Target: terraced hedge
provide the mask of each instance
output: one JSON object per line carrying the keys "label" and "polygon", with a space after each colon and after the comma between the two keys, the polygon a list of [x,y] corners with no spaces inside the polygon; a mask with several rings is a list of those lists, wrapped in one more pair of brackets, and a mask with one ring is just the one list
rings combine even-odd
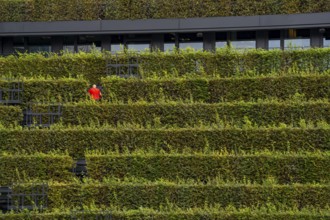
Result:
{"label": "terraced hedge", "polygon": [[66,181],[72,179],[73,175],[71,171],[73,166],[73,161],[71,157],[63,155],[54,155],[37,154],[27,155],[21,154],[19,155],[0,155],[0,185],[10,185],[16,182],[21,182],[29,180],[37,180],[42,181],[49,180]]}
{"label": "terraced hedge", "polygon": [[258,183],[263,183],[268,178],[273,179],[281,184],[296,183],[310,183],[323,182],[330,183],[330,175],[328,171],[330,170],[330,154],[313,153],[309,155],[293,154],[280,154],[270,153],[266,154],[262,152],[254,155],[228,155],[206,154],[202,155],[182,154],[147,154],[133,155],[121,154],[99,155],[87,154],[86,157],[88,166],[89,176],[90,177],[101,181],[104,177],[121,179],[128,178],[142,178],[153,181],[161,178],[170,180],[185,179],[192,179],[206,183],[210,182],[215,178],[220,178],[225,181],[239,181],[248,180]]}
{"label": "terraced hedge", "polygon": [[230,78],[221,79],[213,78],[209,79],[205,78],[187,79],[183,78],[179,79],[129,79],[131,80],[107,78],[102,80],[104,99],[117,100],[127,102],[128,100],[135,101],[139,100],[154,101],[165,99],[172,100],[192,100],[212,103],[217,102],[242,100],[247,101],[275,97],[278,99],[287,99],[298,93],[303,94],[306,99],[330,98],[330,75],[305,75],[303,76],[274,76]]}
{"label": "terraced hedge", "polygon": [[207,124],[216,123],[216,124],[244,126],[247,122],[258,125],[277,125],[280,123],[285,123],[294,126],[298,126],[302,121],[311,122],[323,121],[330,124],[330,103],[325,101],[307,102],[297,100],[293,102],[261,102],[257,103],[251,102],[238,102],[213,104],[195,103],[190,104],[178,103],[169,103],[165,104],[149,103],[123,104],[99,103],[88,103],[68,104],[64,105],[62,120],[63,124],[79,125],[78,124],[86,125],[98,123],[102,124],[106,123],[113,126],[120,124],[134,123],[146,126],[158,127],[171,126],[184,127],[191,126],[195,126],[202,123]]}
{"label": "terraced hedge", "polygon": [[[194,219],[198,220],[203,219],[213,219],[236,220],[251,219],[262,220],[266,219],[277,220],[304,220],[308,219],[313,220],[322,220],[330,217],[329,211],[317,211],[305,209],[304,211],[295,210],[285,211],[271,211],[259,209],[250,209],[234,210],[230,207],[226,210],[221,210],[214,208],[201,209],[196,208],[187,210],[185,209],[175,209],[166,211],[162,211],[146,208],[142,208],[134,210],[118,211],[110,211],[111,219],[134,219],[138,220],[153,219],[165,220],[172,219],[187,219],[191,220]],[[11,220],[17,220],[34,219],[38,220],[59,219],[66,219],[71,220],[73,216],[88,219],[94,219],[107,216],[103,211],[86,211],[83,213],[79,213],[75,215],[73,213],[63,212],[54,212],[39,214],[26,212],[18,214],[12,214],[0,215],[0,219]]]}
{"label": "terraced hedge", "polygon": [[329,150],[330,134],[330,129],[326,128],[269,128],[265,129],[251,128],[242,129],[232,128],[213,128],[209,127],[177,129],[173,128],[167,129],[156,129],[128,128],[119,129],[90,127],[86,128],[75,128],[43,129],[22,130],[0,129],[0,149],[7,151],[14,152],[19,149],[31,152],[48,152],[55,149],[63,151],[67,150],[72,155],[76,158],[84,155],[85,150],[132,150],[137,148],[142,149],[151,148],[155,150],[164,150],[177,149],[181,151],[185,149],[202,150],[216,150],[223,149],[239,151],[239,150],[258,151],[265,149],[284,151],[291,151],[304,150],[308,151],[321,150]]}
{"label": "terraced hedge", "polygon": [[[80,79],[67,78],[57,79],[44,79],[41,78],[37,79],[23,79],[22,82],[24,87],[23,96],[23,103],[31,102],[35,102],[39,101],[40,102],[44,101],[49,102],[49,101],[54,102],[59,102],[57,101],[66,102],[73,102],[86,99],[87,90],[89,85],[86,80]],[[0,81],[0,86],[4,88],[9,88],[12,82],[8,81]]]}
{"label": "terraced hedge", "polygon": [[[203,51],[196,52],[188,51],[178,51],[173,53],[153,52],[148,52],[140,54],[128,53],[124,52],[122,58],[119,58],[120,62],[127,62],[128,58],[139,56],[140,69],[140,73],[143,78],[162,76],[160,77],[188,76],[195,75],[227,77],[267,75],[271,74],[280,75],[292,74],[299,75],[302,73],[320,73],[329,72],[330,60],[329,58],[330,48],[317,48],[306,50],[290,50],[286,51],[276,50],[269,51],[263,50],[251,50],[243,52],[229,49],[222,49],[214,53]],[[110,59],[114,63],[116,58],[114,54],[97,52],[91,53],[81,53],[75,54],[51,54],[46,57],[40,54],[26,54],[16,57],[12,56],[0,58],[0,76],[8,74],[15,76],[21,75],[29,77],[37,75],[50,76],[56,78],[84,76],[91,83],[99,83],[102,77],[106,76],[106,59]]]}
{"label": "terraced hedge", "polygon": [[119,183],[113,182],[101,184],[55,184],[50,186],[48,196],[50,208],[63,207],[75,207],[81,204],[89,205],[93,203],[97,206],[104,205],[108,206],[111,205],[128,209],[136,209],[140,207],[146,207],[156,209],[161,206],[166,207],[169,203],[181,208],[204,207],[205,204],[212,205],[219,204],[223,207],[230,205],[238,208],[258,206],[268,203],[274,204],[275,207],[299,207],[300,209],[308,206],[312,206],[316,208],[324,208],[330,205],[330,185],[312,185],[308,184],[300,185],[238,185],[234,184],[222,185],[195,185],[167,183],[127,183],[123,182]]}
{"label": "terraced hedge", "polygon": [[23,115],[22,111],[20,107],[14,106],[0,105],[0,124],[1,124],[5,126],[16,125],[14,124],[19,125],[20,123],[23,119]]}
{"label": "terraced hedge", "polygon": [[61,0],[50,0],[46,1],[30,0],[1,0],[0,9],[0,22],[7,21],[43,21],[66,20],[96,20],[103,19],[107,20],[126,19],[141,19],[174,18],[201,17],[228,16],[241,16],[256,15],[279,14],[307,13],[314,12],[326,12],[330,10],[330,3],[326,0],[314,1],[316,0],[282,0],[278,1],[274,0],[265,0],[261,2],[256,0],[247,2],[243,0],[232,0],[218,1],[206,0],[202,1],[194,0],[181,0],[180,2],[172,0],[149,1],[147,0],[136,0],[133,5],[129,0],[83,0],[79,1],[71,0],[67,1]]}
{"label": "terraced hedge", "polygon": [[[130,219],[139,220],[147,220],[151,219],[164,220],[195,220],[206,219],[241,220],[251,219],[260,220],[268,219],[273,220],[304,220],[308,219],[313,220],[324,220],[330,217],[329,211],[316,211],[307,209],[303,211],[296,210],[284,211],[271,211],[259,209],[253,209],[233,210],[232,208],[228,208],[228,210],[221,210],[214,208],[202,209],[191,209],[187,210],[183,209],[177,209],[165,211],[161,211],[145,208],[141,208],[137,210],[115,211],[110,211],[111,219],[116,220],[132,220]],[[0,215],[0,219],[11,220],[23,220],[31,218],[37,220],[60,219],[66,219],[71,220],[73,216],[93,220],[97,218],[104,217],[106,214],[101,211],[84,211],[84,213],[79,213],[75,215],[73,213],[63,212],[53,212],[41,214],[25,212],[18,214],[12,214]]]}

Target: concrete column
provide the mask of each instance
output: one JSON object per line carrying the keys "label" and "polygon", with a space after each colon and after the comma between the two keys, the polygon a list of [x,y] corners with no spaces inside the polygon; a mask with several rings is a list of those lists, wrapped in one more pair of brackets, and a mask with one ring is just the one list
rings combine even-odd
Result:
{"label": "concrete column", "polygon": [[52,36],[51,39],[51,51],[57,53],[59,53],[62,49],[63,51],[63,37],[61,36]]}
{"label": "concrete column", "polygon": [[164,34],[152,34],[151,39],[151,50],[154,51],[158,50],[163,51],[164,51]]}
{"label": "concrete column", "polygon": [[310,31],[311,47],[323,47],[323,41],[324,33],[322,33],[322,29],[320,28],[313,28],[315,29],[311,29]]}
{"label": "concrete column", "polygon": [[268,49],[268,31],[256,31],[256,48]]}
{"label": "concrete column", "polygon": [[175,47],[178,48],[179,48],[179,35],[177,32],[175,35]]}
{"label": "concrete column", "polygon": [[101,46],[102,50],[111,51],[111,35],[103,35],[101,38]]}
{"label": "concrete column", "polygon": [[215,32],[204,32],[203,35],[203,49],[207,51],[215,51],[216,41],[216,36]]}
{"label": "concrete column", "polygon": [[284,42],[287,35],[286,32],[289,30],[281,30],[280,33],[280,47],[283,51],[285,46]]}

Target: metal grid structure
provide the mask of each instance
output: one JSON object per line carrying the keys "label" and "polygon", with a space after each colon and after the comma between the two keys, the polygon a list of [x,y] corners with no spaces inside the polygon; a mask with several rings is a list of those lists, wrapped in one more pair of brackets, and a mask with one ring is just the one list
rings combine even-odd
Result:
{"label": "metal grid structure", "polygon": [[0,89],[0,104],[13,104],[11,105],[17,104],[21,104],[23,99],[23,95],[24,87],[23,82],[19,81],[12,81],[7,79],[6,81],[7,86],[1,86]]}
{"label": "metal grid structure", "polygon": [[5,211],[10,211],[9,208],[11,205],[11,201],[12,189],[10,187],[6,186],[0,186],[0,210],[4,211],[7,212]]}
{"label": "metal grid structure", "polygon": [[107,74],[108,76],[115,75],[116,75],[123,78],[136,77],[140,77],[139,72],[139,58],[138,54],[131,55],[129,54],[118,54],[118,53],[114,55],[115,59],[108,58],[106,62],[106,66]]}
{"label": "metal grid structure", "polygon": [[62,115],[62,104],[58,103],[46,103],[48,104],[40,103],[28,103],[28,105],[27,109],[23,112],[24,114],[23,126],[30,127],[49,127],[53,124],[59,121]]}
{"label": "metal grid structure", "polygon": [[76,163],[73,164],[73,167],[72,172],[79,178],[80,178],[81,182],[82,181],[84,180],[82,179],[88,175],[87,167],[87,163],[85,159],[78,159]]}
{"label": "metal grid structure", "polygon": [[19,211],[24,209],[31,210],[36,210],[43,211],[48,205],[48,195],[47,197],[48,189],[48,184],[43,183],[41,184],[32,184],[27,190],[26,188],[22,189],[20,184],[16,184],[11,187],[5,186],[7,187],[0,187],[0,210],[5,211]]}
{"label": "metal grid structure", "polygon": [[71,211],[71,219],[74,220],[111,220],[112,218],[111,212],[109,211],[100,211],[82,210],[74,210],[76,211]]}

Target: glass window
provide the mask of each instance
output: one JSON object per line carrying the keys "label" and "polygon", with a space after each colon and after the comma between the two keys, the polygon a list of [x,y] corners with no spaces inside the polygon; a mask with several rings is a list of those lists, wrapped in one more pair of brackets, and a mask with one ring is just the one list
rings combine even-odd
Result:
{"label": "glass window", "polygon": [[69,52],[75,52],[75,36],[64,36],[63,43],[63,50]]}
{"label": "glass window", "polygon": [[133,50],[137,51],[141,51],[150,50],[150,43],[144,42],[128,42],[127,44],[127,48]]}
{"label": "glass window", "polygon": [[227,32],[220,32],[216,33],[216,48],[223,48],[227,46]]}
{"label": "glass window", "polygon": [[113,52],[122,51],[124,49],[124,45],[122,44],[112,44],[111,47],[111,51]]}
{"label": "glass window", "polygon": [[175,43],[164,43],[164,51],[173,51],[175,47]]}
{"label": "glass window", "polygon": [[113,52],[122,51],[124,48],[124,42],[123,37],[124,39],[123,35],[113,35],[111,38],[111,52]]}
{"label": "glass window", "polygon": [[268,33],[269,43],[268,47],[270,50],[273,49],[281,49],[281,31],[279,30],[275,30],[273,31],[269,31]]}
{"label": "glass window", "polygon": [[24,44],[24,37],[14,37],[13,40],[13,48],[14,52],[18,52],[22,53],[26,52],[26,50]]}
{"label": "glass window", "polygon": [[51,37],[44,36],[42,37],[29,37],[28,40],[28,44],[29,52],[51,52]]}
{"label": "glass window", "polygon": [[173,51],[176,46],[175,41],[176,43],[176,36],[177,38],[176,34],[172,33],[168,34],[165,34],[164,37],[164,51]]}
{"label": "glass window", "polygon": [[203,48],[203,34],[201,33],[187,33],[183,34],[179,34],[179,48],[181,49],[192,48],[196,50],[202,50]]}
{"label": "glass window", "polygon": [[241,32],[237,32],[232,38],[231,45],[233,48],[240,49],[255,49],[256,47],[256,32],[254,31],[245,31]]}
{"label": "glass window", "polygon": [[284,48],[285,49],[303,49],[310,48],[310,30],[308,29],[289,29],[285,31]]}
{"label": "glass window", "polygon": [[87,35],[85,36],[79,36],[78,38],[77,47],[78,51],[90,52],[93,48],[94,49],[101,51],[101,40],[99,36]]}

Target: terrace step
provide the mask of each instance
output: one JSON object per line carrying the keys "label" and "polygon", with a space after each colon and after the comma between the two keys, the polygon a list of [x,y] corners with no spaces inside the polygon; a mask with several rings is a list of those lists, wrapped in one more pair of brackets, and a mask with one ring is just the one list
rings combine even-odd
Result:
{"label": "terrace step", "polygon": [[152,128],[128,127],[122,128],[100,127],[60,127],[52,129],[0,129],[0,139],[1,141],[0,150],[11,152],[19,152],[23,150],[30,152],[50,152],[56,150],[63,152],[67,151],[71,155],[82,158],[87,150],[132,151],[136,149],[152,149],[156,151],[167,151],[176,150],[181,153],[187,150],[197,151],[223,150],[239,152],[244,151],[252,152],[265,150],[280,151],[313,151],[317,150],[326,151],[330,150],[329,142],[330,136],[330,130],[328,127],[302,128],[278,127],[269,128],[247,127],[242,129],[233,127],[223,128],[205,126],[193,128]]}
{"label": "terrace step", "polygon": [[265,185],[251,184],[246,185],[233,183],[224,184],[218,183],[208,185],[188,183],[178,183],[162,181],[156,182],[117,182],[117,180],[107,180],[107,183],[92,183],[78,184],[74,183],[70,184],[56,183],[49,185],[48,204],[50,209],[63,205],[68,208],[78,207],[82,205],[111,206],[119,207],[129,209],[136,209],[142,207],[157,209],[162,206],[165,207],[171,204],[176,207],[183,208],[204,207],[206,202],[209,206],[218,205],[225,207],[231,205],[237,208],[250,207],[256,207],[265,204],[272,204],[278,208],[282,207],[295,208],[299,210],[312,206],[316,208],[325,208],[330,205],[330,197],[329,199],[330,188],[330,184],[296,184],[288,185],[266,184]]}
{"label": "terrace step", "polygon": [[188,79],[182,78],[160,79],[134,79],[126,80],[114,78],[106,78],[102,80],[104,98],[111,101],[116,100],[125,102],[143,100],[149,101],[170,100],[191,100],[210,103],[237,101],[248,101],[261,99],[274,98],[285,100],[298,94],[303,94],[305,99],[321,99],[330,97],[330,74],[320,75],[311,74],[302,76],[273,76],[251,77],[223,78],[204,78]]}
{"label": "terrace step", "polygon": [[281,184],[296,183],[330,183],[330,153],[290,153],[268,152],[258,152],[254,154],[232,154],[226,153],[226,155],[220,153],[178,154],[173,153],[167,154],[148,153],[143,151],[139,154],[123,154],[109,153],[108,155],[96,154],[86,155],[89,173],[89,177],[100,181],[104,178],[116,178],[120,179],[133,178],[142,178],[150,181],[154,181],[158,179],[165,179],[174,181],[178,179],[191,179],[205,183],[211,182],[216,178],[226,181],[248,181],[254,183],[261,183],[271,180]]}

